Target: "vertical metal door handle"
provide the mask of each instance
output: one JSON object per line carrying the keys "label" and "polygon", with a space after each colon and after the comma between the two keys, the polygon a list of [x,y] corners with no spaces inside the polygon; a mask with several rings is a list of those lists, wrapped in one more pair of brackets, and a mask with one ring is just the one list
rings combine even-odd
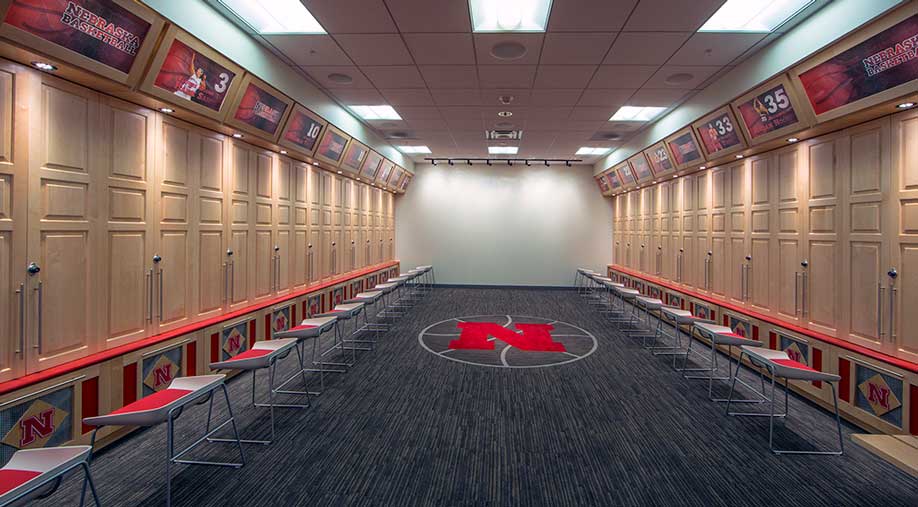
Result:
{"label": "vertical metal door handle", "polygon": [[883,324],[882,303],[884,288],[881,283],[878,283],[877,294],[877,338],[882,340],[882,336],[886,333],[883,332]]}
{"label": "vertical metal door handle", "polygon": [[163,272],[162,268],[158,271],[159,283],[159,292],[158,296],[159,302],[159,313],[158,318],[161,323],[163,319],[163,287],[164,289],[163,280],[164,279]]}
{"label": "vertical metal door handle", "polygon": [[898,289],[891,285],[890,289],[889,318],[889,339],[894,342],[896,337],[895,332],[895,296]]}
{"label": "vertical metal door handle", "polygon": [[19,340],[17,348],[15,351],[16,355],[21,353],[24,345],[25,325],[25,284],[20,282],[19,289],[14,292],[19,296]]}
{"label": "vertical metal door handle", "polygon": [[222,298],[222,302],[225,304],[227,300],[227,296],[228,282],[227,278],[228,270],[228,265],[225,261],[221,266],[223,273],[223,277]]}
{"label": "vertical metal door handle", "polygon": [[39,355],[42,351],[43,325],[42,321],[43,299],[43,286],[42,281],[39,281],[37,287],[33,290],[37,292],[38,305],[37,306],[37,342],[33,347],[38,350]]}
{"label": "vertical metal door handle", "polygon": [[800,273],[795,271],[794,276],[795,280],[794,281],[794,296],[795,310],[794,315],[796,316],[800,313],[799,308],[799,283]]}
{"label": "vertical metal door handle", "polygon": [[146,272],[145,276],[145,280],[148,281],[148,317],[145,319],[151,323],[153,320],[153,301],[154,297],[153,286],[153,267]]}
{"label": "vertical metal door handle", "polygon": [[807,294],[808,276],[808,272],[805,271],[801,273],[802,277],[801,289],[802,297],[802,312],[804,317],[806,317],[808,313]]}
{"label": "vertical metal door handle", "polygon": [[235,283],[234,277],[235,273],[234,262],[230,262],[228,265],[230,273],[229,278],[230,282],[229,301],[231,305],[234,301],[234,281]]}

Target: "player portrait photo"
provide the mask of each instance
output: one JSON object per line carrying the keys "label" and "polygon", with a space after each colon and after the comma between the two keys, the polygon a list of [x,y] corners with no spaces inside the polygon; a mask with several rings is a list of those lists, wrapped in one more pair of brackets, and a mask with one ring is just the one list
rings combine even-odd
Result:
{"label": "player portrait photo", "polygon": [[275,134],[288,106],[284,100],[275,96],[253,83],[249,83],[245,90],[234,115],[235,119],[269,134]]}
{"label": "player portrait photo", "polygon": [[323,137],[317,150],[317,153],[327,159],[335,161],[339,161],[343,154],[348,139],[329,128]]}
{"label": "player portrait photo", "polygon": [[298,107],[292,113],[282,137],[286,141],[293,144],[298,147],[307,152],[312,152],[315,147],[324,124],[306,113],[305,111]]}
{"label": "player portrait photo", "polygon": [[183,100],[194,102],[214,111],[219,112],[226,98],[227,93],[236,74],[206,57],[176,38],[172,43],[153,84],[159,88],[170,92],[176,97]]}
{"label": "player portrait photo", "polygon": [[708,154],[713,154],[741,144],[742,142],[729,114],[724,113],[716,116],[715,118],[702,124],[698,131],[699,136]]}
{"label": "player portrait photo", "polygon": [[628,160],[630,164],[637,181],[643,181],[652,178],[653,175],[650,167],[645,157],[641,154],[640,154]]}
{"label": "player portrait photo", "polygon": [[689,130],[667,142],[677,165],[681,165],[693,162],[697,160],[701,159],[701,154],[692,134]]}
{"label": "player portrait photo", "polygon": [[377,181],[385,183],[388,179],[395,164],[387,160],[384,160],[379,171],[377,175]]}
{"label": "player portrait photo", "polygon": [[751,138],[753,139],[773,131],[795,124],[799,121],[788,94],[783,85],[779,84],[741,104],[737,108]]}
{"label": "player portrait photo", "polygon": [[7,12],[4,22],[28,33],[77,53],[123,73],[128,73],[152,25],[127,9],[109,0],[14,0]]}

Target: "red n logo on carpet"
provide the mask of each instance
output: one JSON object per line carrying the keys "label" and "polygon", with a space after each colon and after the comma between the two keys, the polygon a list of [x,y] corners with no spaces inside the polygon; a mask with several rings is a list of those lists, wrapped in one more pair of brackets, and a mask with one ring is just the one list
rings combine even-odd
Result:
{"label": "red n logo on carpet", "polygon": [[521,332],[521,334],[495,323],[487,322],[461,322],[456,325],[462,331],[458,339],[450,341],[449,348],[458,349],[495,350],[494,342],[487,339],[491,336],[521,350],[528,351],[555,352],[565,352],[566,349],[562,343],[553,341],[550,331],[555,328],[550,324],[528,324],[520,323],[515,325]]}

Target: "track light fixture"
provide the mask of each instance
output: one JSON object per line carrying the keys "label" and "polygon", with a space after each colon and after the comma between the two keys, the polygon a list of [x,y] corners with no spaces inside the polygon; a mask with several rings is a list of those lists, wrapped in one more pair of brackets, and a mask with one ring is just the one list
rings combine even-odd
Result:
{"label": "track light fixture", "polygon": [[473,165],[473,163],[471,159],[468,159],[467,162],[468,165],[471,166]]}
{"label": "track light fixture", "polygon": [[550,163],[549,160],[544,160],[544,164],[546,167],[550,167]]}
{"label": "track light fixture", "polygon": [[432,165],[436,166],[437,164],[437,160],[432,160]]}
{"label": "track light fixture", "polygon": [[508,166],[512,166],[513,164],[512,165],[512,160],[507,160],[507,164]]}
{"label": "track light fixture", "polygon": [[489,166],[493,165],[491,164],[491,160],[489,158],[487,161],[486,159],[486,164]]}
{"label": "track light fixture", "polygon": [[451,159],[448,160],[448,165],[453,166],[454,164],[453,160]]}
{"label": "track light fixture", "polygon": [[531,164],[529,160],[526,160],[525,163],[526,166],[530,166]]}

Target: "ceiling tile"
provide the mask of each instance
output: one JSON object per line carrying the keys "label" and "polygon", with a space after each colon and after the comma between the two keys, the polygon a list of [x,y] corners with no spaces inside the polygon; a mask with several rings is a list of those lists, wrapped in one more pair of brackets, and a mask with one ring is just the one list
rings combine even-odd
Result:
{"label": "ceiling tile", "polygon": [[630,16],[624,29],[626,31],[671,31],[694,32],[703,25],[706,20],[712,16],[725,0],[641,0]]}
{"label": "ceiling tile", "polygon": [[615,110],[609,107],[597,106],[580,106],[574,108],[568,120],[587,121],[607,121],[614,114]]}
{"label": "ceiling tile", "polygon": [[475,89],[435,89],[431,91],[435,104],[443,106],[461,106],[465,105],[472,106],[479,106],[481,102],[479,90]]}
{"label": "ceiling tile", "polygon": [[596,65],[540,65],[537,72],[534,88],[552,88],[556,89],[571,88],[583,88],[590,80],[593,74],[596,69]]}
{"label": "ceiling tile", "polygon": [[351,61],[330,35],[266,35],[265,39],[288,57],[297,66],[327,65],[352,65]]}
{"label": "ceiling tile", "polygon": [[[300,68],[305,71],[317,82],[323,87],[329,89],[350,89],[373,88],[373,84],[355,67],[351,66],[313,66]],[[347,83],[341,83],[328,78],[334,74],[340,74],[351,77],[353,82]]]}
{"label": "ceiling tile", "polygon": [[336,89],[331,91],[336,97],[344,103],[350,105],[369,105],[380,104],[384,102],[382,97],[376,89]]}
{"label": "ceiling tile", "polygon": [[620,29],[637,2],[637,0],[569,0],[559,1],[555,0],[552,6],[548,28],[549,32],[560,31],[616,31]]}
{"label": "ceiling tile", "polygon": [[666,64],[673,65],[696,65],[719,66],[727,65],[764,38],[766,34],[722,33],[695,33],[672,57]]}
{"label": "ceiling tile", "polygon": [[414,33],[404,35],[405,41],[417,64],[438,64],[442,65],[463,64],[475,64],[475,53],[470,33]]}
{"label": "ceiling tile", "polygon": [[[696,88],[709,77],[722,67],[710,66],[687,66],[665,65],[658,70],[646,83],[644,87],[651,88],[662,88],[691,89]],[[678,83],[672,82],[672,76],[683,75],[684,80],[680,79]]]}
{"label": "ceiling tile", "polygon": [[337,42],[357,65],[405,65],[414,63],[400,35],[396,34],[344,34],[335,36]]}
{"label": "ceiling tile", "polygon": [[603,62],[605,64],[652,65],[661,65],[669,59],[691,35],[691,33],[677,32],[623,32],[618,35],[610,51]]}
{"label": "ceiling tile", "polygon": [[691,92],[687,90],[675,89],[658,89],[644,88],[636,92],[627,102],[630,105],[654,106],[659,107],[669,107],[686,97]]}
{"label": "ceiling tile", "polygon": [[628,99],[633,95],[636,90],[632,89],[585,89],[578,103],[581,106],[619,106],[625,104]]}
{"label": "ceiling tile", "polygon": [[442,118],[432,118],[430,119],[419,119],[411,120],[407,122],[410,127],[416,129],[441,130],[448,130],[448,125]]}
{"label": "ceiling tile", "polygon": [[[540,33],[473,33],[477,61],[479,64],[508,65],[539,64],[544,35]],[[518,58],[512,59],[505,59],[494,56],[491,50],[497,45],[508,45],[516,43],[524,48],[524,54]]]}
{"label": "ceiling tile", "polygon": [[412,89],[388,89],[380,88],[379,91],[385,99],[387,104],[394,106],[433,106],[433,101],[429,92],[426,88]]}
{"label": "ceiling tile", "polygon": [[445,106],[439,108],[441,115],[444,119],[453,118],[461,118],[480,119],[482,108],[478,107],[467,107]]}
{"label": "ceiling tile", "polygon": [[569,131],[582,131],[591,133],[603,127],[607,124],[607,120],[568,120],[565,125],[565,129]]}
{"label": "ceiling tile", "polygon": [[482,65],[477,67],[481,88],[531,88],[536,69],[535,65],[493,66],[494,65]]}
{"label": "ceiling tile", "polygon": [[441,118],[440,110],[435,107],[413,106],[398,106],[397,111],[402,118],[410,122],[411,120],[418,119],[424,119]]}
{"label": "ceiling tile", "polygon": [[428,130],[419,130],[416,134],[417,137],[423,140],[434,144],[455,146],[455,143],[453,139],[452,133],[441,130],[434,131]]}
{"label": "ceiling tile", "polygon": [[399,28],[403,32],[446,32],[465,33],[472,32],[467,1],[447,0],[387,0],[386,3]]}
{"label": "ceiling tile", "polygon": [[410,127],[409,126],[408,123],[402,120],[364,120],[369,124],[375,128],[382,130],[404,130]]}
{"label": "ceiling tile", "polygon": [[615,33],[548,33],[545,37],[545,41],[542,49],[541,64],[598,64],[602,61],[614,38]]}
{"label": "ceiling tile", "polygon": [[577,103],[583,90],[579,88],[577,89],[534,89],[532,92],[532,102],[534,105],[547,106],[571,106]]}
{"label": "ceiling tile", "polygon": [[383,0],[301,0],[304,4],[326,31],[333,34],[344,33],[396,33],[397,29],[388,12]]}
{"label": "ceiling tile", "polygon": [[423,88],[427,86],[415,66],[411,65],[404,65],[402,66],[361,66],[360,69],[377,88]]}
{"label": "ceiling tile", "polygon": [[654,73],[657,69],[657,66],[629,65],[602,65],[598,70],[589,85],[590,88],[640,88]]}
{"label": "ceiling tile", "polygon": [[572,107],[544,107],[532,108],[527,115],[527,127],[530,123],[539,122],[546,123],[546,120],[563,120],[568,118],[572,110]]}
{"label": "ceiling tile", "polygon": [[478,84],[477,71],[475,66],[467,66],[457,65],[453,66],[443,65],[428,65],[419,67],[427,86],[432,89],[443,88],[477,88]]}

